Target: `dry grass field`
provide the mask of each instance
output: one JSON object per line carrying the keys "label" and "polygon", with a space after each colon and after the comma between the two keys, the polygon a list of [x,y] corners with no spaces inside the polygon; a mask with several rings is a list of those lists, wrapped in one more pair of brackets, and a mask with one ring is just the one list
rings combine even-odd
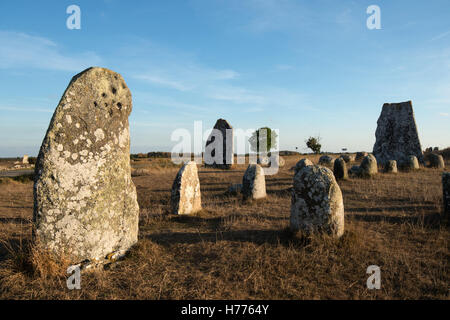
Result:
{"label": "dry grass field", "polygon": [[[374,179],[352,179],[339,183],[343,193],[345,209],[345,234],[340,240],[334,240],[324,236],[315,236],[307,239],[293,236],[288,232],[293,172],[289,170],[302,156],[285,156],[286,164],[276,176],[266,176],[267,200],[244,202],[240,196],[225,195],[230,183],[241,183],[246,166],[238,166],[229,171],[199,167],[203,206],[204,210],[195,216],[176,216],[168,214],[171,184],[179,168],[164,159],[140,159],[132,164],[136,170],[133,179],[137,189],[140,212],[140,240],[125,259],[110,268],[82,274],[81,290],[69,291],[66,286],[66,265],[52,263],[51,259],[30,247],[33,201],[32,180],[3,178],[0,184],[0,299],[449,299],[449,228],[439,221],[442,208],[441,170],[424,168],[416,172],[401,172],[396,175],[379,173]],[[381,290],[368,290],[366,268],[371,265],[378,265],[381,269]],[[309,156],[316,164],[318,156]]]}

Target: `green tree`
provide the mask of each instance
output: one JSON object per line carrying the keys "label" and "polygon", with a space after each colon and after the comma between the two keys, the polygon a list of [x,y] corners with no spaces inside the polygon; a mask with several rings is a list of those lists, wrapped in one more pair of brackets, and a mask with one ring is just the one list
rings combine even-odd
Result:
{"label": "green tree", "polygon": [[307,147],[312,150],[315,154],[319,154],[321,150],[320,137],[309,137],[309,138],[306,142]]}
{"label": "green tree", "polygon": [[263,152],[268,152],[273,149],[277,148],[276,141],[277,137],[278,137],[277,133],[273,130],[267,127],[263,127],[255,131],[249,139],[251,150],[258,153]]}

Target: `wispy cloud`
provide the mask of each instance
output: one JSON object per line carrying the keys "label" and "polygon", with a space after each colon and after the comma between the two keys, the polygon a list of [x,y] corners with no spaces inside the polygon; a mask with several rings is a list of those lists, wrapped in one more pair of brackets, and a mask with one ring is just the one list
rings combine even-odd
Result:
{"label": "wispy cloud", "polygon": [[84,69],[93,65],[99,65],[102,61],[99,56],[92,52],[70,53],[71,54],[64,53],[61,47],[51,40],[43,37],[35,36],[23,33],[8,31],[0,31],[0,69],[27,68],[32,68],[50,70],[73,71],[79,71]]}
{"label": "wispy cloud", "polygon": [[450,35],[450,29],[449,31],[441,33],[438,35],[430,39],[430,41],[435,41],[441,39]]}
{"label": "wispy cloud", "polygon": [[444,117],[449,117],[450,114],[449,113],[445,113],[443,112],[438,114],[441,116]]}

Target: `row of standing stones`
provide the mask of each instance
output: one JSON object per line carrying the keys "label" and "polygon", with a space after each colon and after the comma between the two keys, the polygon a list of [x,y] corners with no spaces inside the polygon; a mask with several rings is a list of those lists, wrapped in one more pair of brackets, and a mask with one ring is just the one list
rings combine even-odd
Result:
{"label": "row of standing stones", "polygon": [[[88,69],[73,77],[56,108],[41,147],[35,168],[33,227],[33,237],[37,245],[59,255],[63,254],[74,263],[83,262],[103,264],[123,256],[138,240],[139,208],[135,186],[131,178],[129,125],[128,118],[132,110],[131,92],[120,75],[108,69],[95,67]],[[345,163],[354,160],[344,156],[333,163],[335,173],[326,167],[312,164],[309,160],[303,159],[297,163],[293,180],[290,226],[293,231],[314,232],[325,232],[339,238],[344,232],[344,208],[342,194],[336,179],[346,178]],[[176,214],[192,214],[201,210],[201,194],[196,162],[188,162],[179,170],[173,183],[171,194],[171,211]],[[349,171],[359,175],[372,174],[377,169],[375,156],[386,159],[387,163],[401,153],[392,153],[392,145],[402,143],[404,136],[397,137],[392,122],[379,120],[379,125],[391,128],[385,131],[387,146],[381,143],[381,155],[357,154],[356,160],[363,158],[361,165]],[[231,192],[243,194],[244,198],[259,199],[266,197],[264,169],[258,164],[250,164],[243,177],[242,185],[233,187]],[[443,176],[445,211],[448,215],[450,204],[450,174],[446,172]],[[232,163],[232,138],[226,136],[224,163]],[[220,118],[215,127],[224,132],[232,126]],[[213,153],[210,149],[215,139],[211,137],[207,143],[206,149]],[[389,116],[388,108],[383,107],[382,117]],[[382,136],[377,128],[377,145]],[[405,132],[409,137],[414,136],[414,130]],[[399,119],[403,128],[408,121]],[[332,160],[323,158],[319,164]]]}

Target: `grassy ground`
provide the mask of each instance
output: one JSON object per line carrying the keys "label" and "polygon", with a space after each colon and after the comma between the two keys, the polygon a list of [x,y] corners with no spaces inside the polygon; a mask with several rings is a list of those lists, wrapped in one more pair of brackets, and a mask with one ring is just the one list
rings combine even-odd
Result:
{"label": "grassy ground", "polygon": [[[346,211],[344,236],[337,241],[320,235],[309,239],[293,238],[286,230],[289,222],[293,171],[288,170],[299,160],[301,156],[286,156],[286,164],[278,174],[266,178],[268,198],[255,202],[243,202],[240,196],[226,196],[225,192],[231,183],[240,183],[246,166],[238,166],[229,172],[199,167],[203,209],[197,216],[181,217],[168,214],[171,185],[178,169],[163,159],[141,159],[133,164],[136,170],[133,174],[140,206],[140,240],[124,261],[109,270],[99,270],[82,275],[82,289],[69,291],[66,286],[65,263],[51,264],[51,259],[29,247],[33,201],[32,194],[32,182],[28,179],[0,179],[0,299],[448,299],[449,281],[449,229],[440,222],[442,207],[441,171],[436,169],[422,169],[416,172],[393,174],[380,174],[372,179],[356,179],[340,182]],[[381,267],[381,290],[366,289],[366,268],[372,264]],[[319,157],[310,157],[316,164]]]}

